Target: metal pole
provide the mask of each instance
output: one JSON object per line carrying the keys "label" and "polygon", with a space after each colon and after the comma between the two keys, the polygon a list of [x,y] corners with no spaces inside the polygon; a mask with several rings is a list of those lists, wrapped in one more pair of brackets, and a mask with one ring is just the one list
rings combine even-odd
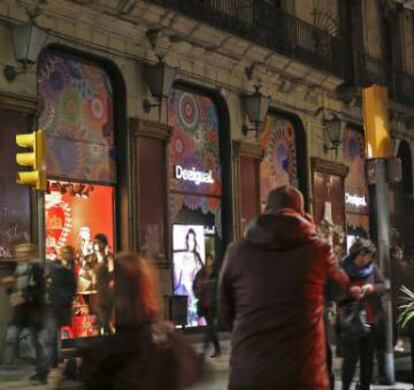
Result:
{"label": "metal pole", "polygon": [[391,385],[395,383],[394,357],[393,352],[393,327],[390,280],[391,275],[390,258],[390,234],[389,215],[388,202],[389,198],[388,193],[388,185],[386,182],[386,159],[376,159],[376,180],[377,220],[378,242],[378,248],[380,264],[385,279],[384,306],[385,338],[385,373],[387,382]]}
{"label": "metal pole", "polygon": [[39,257],[42,262],[46,262],[45,239],[45,191],[37,191],[37,197],[38,219],[38,239]]}

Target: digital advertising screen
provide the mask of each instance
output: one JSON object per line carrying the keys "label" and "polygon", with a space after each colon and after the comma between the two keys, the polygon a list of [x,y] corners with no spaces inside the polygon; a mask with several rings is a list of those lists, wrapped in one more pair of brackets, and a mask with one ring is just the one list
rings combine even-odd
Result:
{"label": "digital advertising screen", "polygon": [[187,326],[198,326],[203,324],[197,313],[197,301],[193,289],[193,285],[196,275],[202,268],[205,262],[205,237],[204,226],[200,225],[173,225],[173,254],[174,276],[174,294],[188,296]]}

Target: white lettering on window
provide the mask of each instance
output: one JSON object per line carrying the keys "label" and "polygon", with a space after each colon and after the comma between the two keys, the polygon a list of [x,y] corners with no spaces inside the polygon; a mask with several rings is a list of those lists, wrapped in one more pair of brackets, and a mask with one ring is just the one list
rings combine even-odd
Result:
{"label": "white lettering on window", "polygon": [[212,171],[205,172],[196,170],[193,166],[191,169],[184,169],[181,165],[176,165],[174,170],[175,174],[175,178],[178,180],[189,181],[194,183],[198,186],[202,183],[209,184],[213,184],[214,180],[212,176]]}
{"label": "white lettering on window", "polygon": [[358,208],[365,207],[368,205],[366,200],[365,196],[354,195],[352,194],[346,193],[345,196],[345,201],[348,205],[349,204]]}

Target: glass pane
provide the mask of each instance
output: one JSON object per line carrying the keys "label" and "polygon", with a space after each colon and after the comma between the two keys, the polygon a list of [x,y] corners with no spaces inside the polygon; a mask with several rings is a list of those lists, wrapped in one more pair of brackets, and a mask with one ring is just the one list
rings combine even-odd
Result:
{"label": "glass pane", "polygon": [[168,103],[168,124],[174,128],[169,148],[170,187],[175,190],[212,195],[221,195],[222,189],[219,142],[219,121],[217,108],[212,100],[205,96],[177,89],[173,89],[170,95]]}
{"label": "glass pane", "polygon": [[221,246],[221,199],[191,196],[186,196],[179,194],[171,194],[170,199],[170,209],[172,213],[173,226],[172,231],[173,257],[173,280],[174,284],[173,289],[174,295],[179,296],[185,296],[187,299],[187,326],[200,326],[205,325],[205,319],[197,312],[197,299],[193,287],[197,274],[202,268],[208,253],[216,261],[221,261],[218,257]]}
{"label": "glass pane", "polygon": [[298,187],[296,140],[295,130],[292,123],[287,119],[280,116],[268,115],[263,131],[260,134],[260,143],[264,151],[264,157],[261,166],[260,178],[261,188],[261,204],[265,204],[267,199],[268,193],[274,188],[289,184]]}
{"label": "glass pane", "polygon": [[15,154],[17,150],[15,139],[15,134],[26,132],[30,127],[29,122],[29,118],[21,114],[8,111],[0,110],[0,258],[8,258],[12,256],[13,248],[14,244],[30,241],[30,187],[17,184],[16,179],[17,166],[15,160]]}
{"label": "glass pane", "polygon": [[49,176],[65,177],[78,180],[85,180],[112,183],[116,181],[114,141],[113,106],[113,94],[111,84],[108,76],[102,68],[96,65],[49,53],[43,56],[39,63],[39,92],[44,104],[43,110],[39,120],[39,126],[47,133],[48,147],[48,154],[47,167]]}
{"label": "glass pane", "polygon": [[48,261],[54,261],[61,258],[60,251],[64,246],[69,245],[75,248],[75,257],[72,264],[67,264],[75,273],[77,281],[77,293],[73,308],[72,323],[64,328],[64,338],[71,338],[97,336],[101,331],[98,322],[98,297],[100,285],[97,275],[99,268],[103,261],[93,240],[94,236],[100,232],[108,238],[108,253],[112,252],[114,241],[114,188],[107,186],[88,185],[80,183],[74,183],[51,181],[49,185],[50,193],[46,194],[45,206],[46,210],[46,248]]}
{"label": "glass pane", "polygon": [[363,133],[359,131],[347,128],[344,133],[344,140],[343,144],[344,148],[344,156],[349,166],[350,170],[345,180],[345,204],[347,212],[351,212],[361,214],[368,214],[368,189],[365,171],[365,149]]}

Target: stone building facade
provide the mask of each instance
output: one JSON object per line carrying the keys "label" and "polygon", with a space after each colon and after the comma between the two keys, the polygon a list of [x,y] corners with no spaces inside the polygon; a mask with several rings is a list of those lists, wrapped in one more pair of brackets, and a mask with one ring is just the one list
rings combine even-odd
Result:
{"label": "stone building facade", "polygon": [[[314,214],[322,232],[330,235],[339,255],[354,236],[370,234],[368,189],[364,171],[364,148],[361,87],[375,83],[388,86],[391,99],[390,111],[396,156],[402,142],[409,156],[404,159],[405,171],[412,172],[414,117],[414,12],[398,2],[379,0],[319,0],[305,1],[283,0],[150,0],[2,0],[0,4],[0,71],[10,64],[19,71],[22,67],[15,59],[11,27],[28,21],[27,11],[40,11],[35,23],[49,32],[39,62],[28,67],[11,82],[0,76],[0,117],[10,112],[16,114],[1,120],[4,126],[32,130],[40,126],[61,126],[47,122],[45,110],[67,114],[61,94],[53,104],[48,89],[42,92],[42,77],[48,78],[51,88],[63,89],[54,71],[60,61],[65,62],[62,77],[86,99],[84,104],[75,98],[67,104],[84,105],[99,117],[102,100],[111,117],[101,126],[107,131],[101,141],[116,152],[116,180],[74,176],[58,170],[51,175],[52,192],[70,190],[86,198],[85,185],[112,188],[113,207],[106,212],[113,216],[110,242],[114,250],[129,249],[144,252],[152,257],[158,266],[166,296],[179,289],[177,280],[183,272],[183,266],[174,267],[174,259],[186,263],[179,253],[188,251],[189,229],[195,227],[202,259],[208,251],[221,260],[226,244],[241,235],[250,218],[259,212],[268,190],[273,186],[292,183],[304,191],[309,211]],[[143,101],[156,102],[150,92],[145,71],[146,65],[157,63],[159,57],[178,72],[169,97],[162,100],[160,108],[145,109]],[[268,117],[257,135],[252,131],[243,132],[243,128],[252,128],[244,104],[244,96],[253,94],[257,85],[261,94],[271,98]],[[98,100],[89,102],[78,85],[100,85],[110,83]],[[29,236],[37,237],[34,197],[28,209]],[[344,130],[344,136],[332,149],[328,128],[339,124]],[[84,161],[85,154],[76,155],[68,145],[68,160]],[[10,150],[0,144],[0,154],[13,158]],[[72,136],[70,131],[65,136],[74,145],[81,140]],[[85,74],[89,82],[73,70],[73,64]],[[68,122],[79,114],[76,108],[70,112]],[[107,75],[99,81],[95,75],[102,71]],[[75,226],[76,212],[72,209],[71,222]],[[86,122],[85,134],[93,127]],[[14,211],[5,203],[2,210]],[[412,193],[412,179],[407,191]]]}

